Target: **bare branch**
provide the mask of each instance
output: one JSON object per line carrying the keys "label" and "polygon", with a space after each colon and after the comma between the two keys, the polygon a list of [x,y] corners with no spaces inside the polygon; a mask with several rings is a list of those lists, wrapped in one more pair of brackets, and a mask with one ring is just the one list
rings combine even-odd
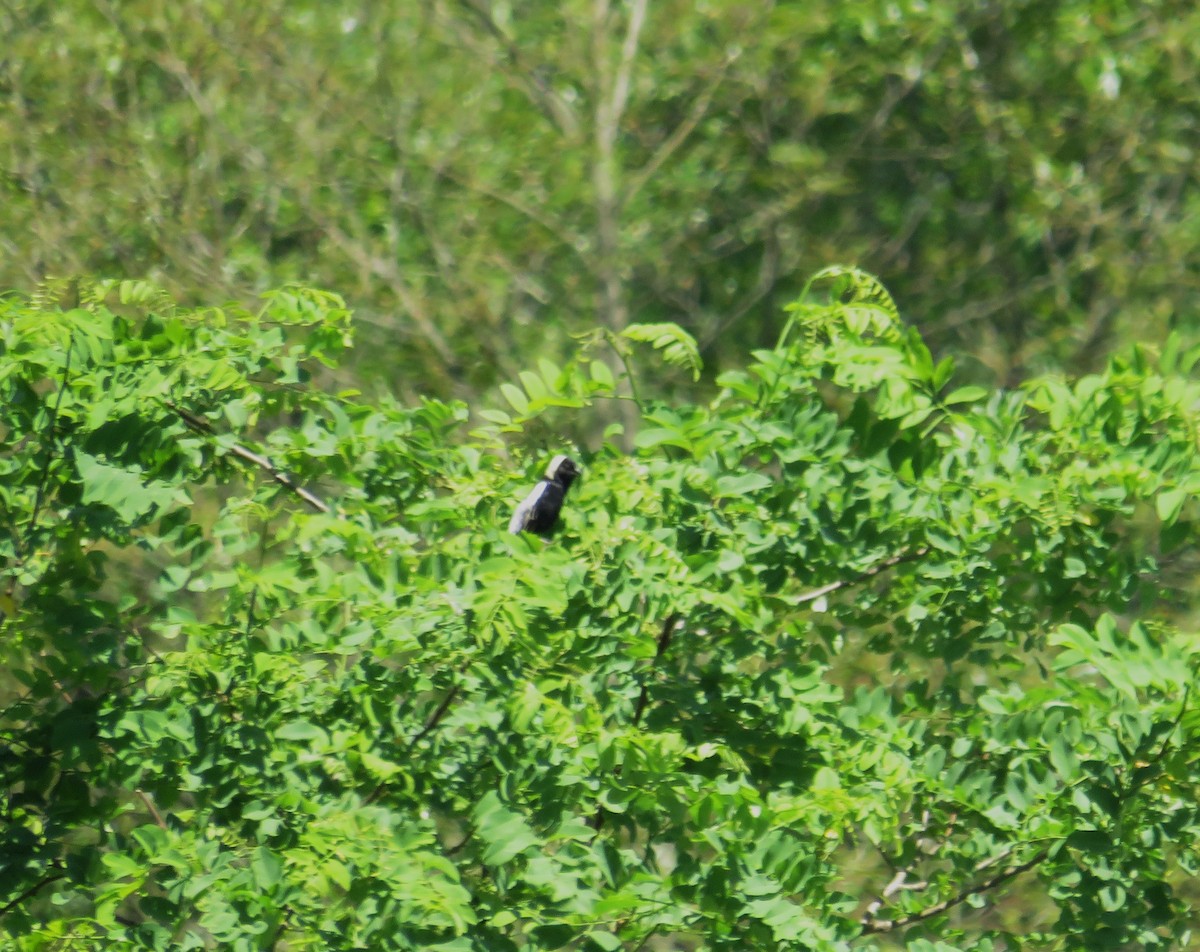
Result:
{"label": "bare branch", "polygon": [[[646,677],[642,682],[632,721],[633,727],[639,725],[648,702],[649,675],[657,663],[665,653],[670,643],[671,638],[679,623],[681,616],[679,612],[671,612],[663,623],[657,642],[655,655]],[[598,806],[597,811],[588,822],[589,826],[598,833],[604,825],[607,812],[603,806]],[[622,768],[618,764],[614,771],[614,775],[619,776]]]}
{"label": "bare branch", "polygon": [[936,903],[920,912],[892,920],[876,920],[870,910],[860,921],[863,935],[883,933],[898,930],[941,914],[965,901],[971,897],[990,890],[1037,866],[1047,858],[1049,852],[1042,850],[1026,862],[1010,868],[945,900]]}
{"label": "bare branch", "polygon": [[632,176],[620,199],[622,204],[628,202],[641,190],[663,165],[684,143],[707,114],[716,91],[724,80],[729,67],[737,57],[733,55],[726,58],[716,75],[699,96],[694,99],[688,113],[680,123],[660,145],[645,165]]}
{"label": "bare branch", "polygon": [[930,884],[926,881],[910,882],[906,879],[911,869],[902,869],[897,871],[878,897],[867,906],[862,921],[874,921],[875,915],[889,898],[896,893],[903,890],[917,891],[926,889]]}
{"label": "bare branch", "polygon": [[1172,738],[1179,727],[1188,709],[1191,687],[1190,683],[1185,686],[1179,711],[1169,728],[1164,734],[1156,754],[1148,760],[1136,758],[1133,766],[1138,769],[1131,774],[1129,787],[1124,795],[1135,793],[1160,775],[1157,768],[1166,756]]}
{"label": "bare branch", "polygon": [[[435,729],[448,711],[460,692],[461,688],[460,684],[455,684],[450,689],[419,731],[412,736],[407,744],[410,752],[416,744]],[[368,805],[376,802],[389,786],[389,779],[382,779],[365,799],[364,803]]]}
{"label": "bare branch", "polygon": [[[657,643],[655,656],[651,664],[651,671],[664,654],[670,642],[671,638],[680,620],[679,612],[672,612],[664,622]],[[648,673],[641,687],[632,722],[634,726],[639,726],[648,701],[649,675]]]}
{"label": "bare branch", "polygon": [[807,603],[838,590],[855,585],[874,577],[896,565],[917,560],[929,552],[928,547],[921,548],[890,557],[852,578],[837,580],[797,596],[794,601],[796,605]]}
{"label": "bare branch", "polygon": [[577,118],[565,100],[555,92],[542,77],[541,72],[535,65],[530,64],[516,43],[504,32],[482,0],[458,0],[458,4],[474,16],[491,36],[496,40],[509,64],[516,72],[516,77],[533,103],[566,135],[572,138],[579,137],[579,124]]}
{"label": "bare branch", "polygon": [[780,270],[780,248],[774,225],[770,224],[764,230],[763,251],[755,284],[742,299],[731,307],[726,317],[720,321],[716,328],[706,335],[700,345],[702,351],[708,348],[730,327],[737,322],[770,293],[774,286]]}
{"label": "bare branch", "polygon": [[0,907],[0,917],[5,915],[27,899],[33,896],[46,886],[56,881],[66,878],[66,874],[57,865],[52,867],[56,871],[37,882],[9,902]]}
{"label": "bare branch", "polygon": [[619,221],[617,195],[616,143],[620,118],[615,112],[615,82],[608,49],[610,6],[608,0],[594,0],[592,26],[592,57],[595,74],[592,178],[596,223],[598,280],[601,293],[601,323],[609,329],[620,332],[627,322],[618,254],[619,244]]}
{"label": "bare branch", "polygon": [[[315,510],[327,514],[331,513],[330,507],[316,496],[297,483],[286,473],[275,467],[267,458],[248,449],[240,444],[234,443],[229,448],[234,455],[262,469],[270,475],[272,479],[287,488]],[[211,435],[214,431],[211,425],[204,419],[169,401],[166,405],[177,414],[191,429]]]}
{"label": "bare branch", "polygon": [[591,262],[586,255],[580,254],[580,241],[560,224],[547,215],[523,202],[514,195],[500,192],[465,176],[448,167],[435,167],[427,163],[421,163],[433,174],[446,179],[462,188],[504,205],[523,216],[556,239],[576,256],[583,267],[594,274]]}
{"label": "bare branch", "polygon": [[612,95],[611,114],[614,124],[619,125],[627,104],[631,82],[632,70],[637,50],[640,33],[644,22],[647,4],[645,0],[633,0],[625,38],[622,45],[620,62],[617,71]]}
{"label": "bare branch", "polygon": [[[46,452],[46,460],[40,472],[26,543],[26,548],[32,548],[40,512],[45,500],[45,494],[57,436],[57,424],[64,396],[70,382],[71,362],[74,350],[74,330],[69,335],[67,351],[64,363],[63,374],[55,402],[50,414],[47,427]],[[14,532],[14,541],[19,542]]]}
{"label": "bare branch", "polygon": [[311,209],[307,209],[309,216],[337,246],[367,272],[385,280],[396,295],[405,311],[419,326],[424,338],[437,353],[445,366],[452,367],[455,362],[453,350],[433,319],[413,294],[400,266],[397,262],[372,253],[366,244],[351,237],[331,219],[318,213]]}
{"label": "bare branch", "polygon": [[423,727],[411,738],[409,745],[410,749],[435,729],[447,712],[459,693],[461,688],[460,684],[454,684],[442,701],[427,720]]}
{"label": "bare branch", "polygon": [[138,789],[134,791],[142,802],[158,827],[164,830],[168,830],[168,825],[148,795],[142,789]]}

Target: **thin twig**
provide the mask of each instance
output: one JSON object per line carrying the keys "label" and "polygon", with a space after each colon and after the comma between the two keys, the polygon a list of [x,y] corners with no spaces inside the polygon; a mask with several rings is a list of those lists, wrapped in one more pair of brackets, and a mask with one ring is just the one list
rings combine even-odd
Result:
{"label": "thin twig", "polygon": [[938,915],[964,902],[971,897],[989,890],[1037,866],[1047,858],[1048,852],[1044,850],[1038,853],[1029,861],[1008,869],[943,901],[936,903],[920,912],[892,920],[877,920],[868,914],[860,921],[863,935],[883,933],[898,930]]}
{"label": "thin twig", "polygon": [[62,402],[68,388],[74,345],[74,331],[72,330],[69,337],[68,346],[63,372],[63,376],[49,420],[46,444],[47,458],[40,474],[33,510],[30,518],[29,531],[26,547],[33,548],[33,537],[44,499],[56,438],[57,425]]}
{"label": "thin twig", "polygon": [[656,652],[647,675],[643,680],[639,696],[632,721],[633,726],[638,727],[648,702],[648,693],[650,676],[654,668],[665,653],[680,618],[679,612],[672,612],[664,622],[657,641]]}
{"label": "thin twig", "polygon": [[59,880],[66,878],[66,873],[56,866],[56,872],[44,878],[25,890],[14,899],[0,907],[0,917],[4,916],[13,909],[48,885]]}
{"label": "thin twig", "polygon": [[[417,743],[433,731],[442,720],[461,691],[461,684],[454,684],[418,732],[412,736],[407,745],[410,753]],[[389,783],[388,778],[380,781],[367,797],[364,802],[369,805],[377,801],[387,788]]]}
{"label": "thin twig", "polygon": [[548,212],[541,211],[522,201],[515,195],[506,195],[447,166],[435,166],[414,156],[413,161],[420,164],[434,175],[447,180],[463,189],[482,196],[510,208],[541,228],[575,256],[582,267],[595,277],[595,270],[589,256],[581,252],[581,243],[579,237],[570,233],[565,226],[554,220]]}
{"label": "thin twig", "polygon": [[[286,473],[278,469],[265,457],[252,451],[237,443],[232,443],[229,448],[234,455],[266,471],[272,479],[287,488],[315,510],[327,514],[331,513],[330,507],[320,499],[296,482]],[[206,420],[169,401],[166,405],[172,410],[193,430],[212,435],[215,431]]]}
{"label": "thin twig", "polygon": [[[631,724],[636,728],[639,724],[648,703],[649,678],[655,666],[665,653],[670,643],[671,638],[681,618],[680,612],[672,612],[664,622],[657,640],[655,657],[642,683]],[[607,813],[603,806],[598,806],[596,812],[588,822],[589,826],[598,833],[602,827]],[[618,763],[613,772],[615,776],[620,776],[621,768]]]}
{"label": "thin twig", "polygon": [[461,691],[461,684],[454,684],[442,701],[427,720],[424,726],[410,739],[409,744],[410,749],[434,730],[448,711],[451,705]]}
{"label": "thin twig", "polygon": [[636,378],[631,365],[626,348],[622,344],[618,335],[611,330],[606,330],[605,338],[617,356],[625,371],[625,378],[628,382],[630,391],[630,397],[640,410],[644,409],[641,400]]}
{"label": "thin twig", "polygon": [[993,856],[983,860],[976,864],[972,872],[977,874],[982,872],[1007,860],[1015,850],[1016,846],[1010,846]]}
{"label": "thin twig", "polygon": [[[1165,733],[1157,754],[1148,761],[1138,760],[1133,765],[1138,768],[1143,768],[1160,765],[1165,758],[1173,735],[1180,725],[1188,709],[1191,687],[1190,682],[1185,687],[1179,711],[1169,728]],[[1137,770],[1130,778],[1130,787],[1121,794],[1122,798],[1136,792],[1159,775],[1158,769],[1151,769],[1143,773],[1140,780],[1136,779]]]}
{"label": "thin twig", "polygon": [[693,102],[686,116],[656,150],[643,167],[630,176],[629,182],[620,197],[620,203],[623,207],[650,181],[659,169],[685,142],[707,114],[715,94],[724,80],[728,69],[739,53],[726,58],[709,84]]}
{"label": "thin twig", "polygon": [[701,351],[706,351],[717,340],[773,290],[779,273],[780,249],[775,229],[772,223],[764,226],[763,251],[755,284],[739,302],[731,306],[727,314],[714,329],[706,334],[700,345]]}
{"label": "thin twig", "polygon": [[147,794],[142,789],[138,789],[134,792],[142,802],[154,820],[157,826],[164,830],[168,830],[168,825]]}
{"label": "thin twig", "polygon": [[455,356],[449,342],[439,328],[437,322],[428,312],[412,289],[410,281],[401,266],[387,256],[372,253],[367,243],[350,234],[340,227],[332,218],[309,206],[305,208],[306,213],[321,229],[325,237],[353,260],[368,273],[384,279],[406,312],[419,327],[424,341],[437,352],[438,356],[446,367],[454,367]]}
{"label": "thin twig", "polygon": [[459,4],[473,15],[500,46],[509,64],[516,72],[517,79],[531,100],[563,134],[573,139],[580,133],[578,120],[568,104],[542,77],[543,70],[528,62],[524,54],[513,39],[501,28],[485,5],[477,0],[458,0]]}
{"label": "thin twig", "polygon": [[852,578],[838,580],[804,593],[796,597],[795,604],[802,604],[813,601],[823,596],[838,590],[855,585],[874,577],[899,564],[916,560],[928,553],[928,548],[923,547],[915,550],[890,557]]}
{"label": "thin twig", "polygon": [[911,871],[910,867],[897,871],[878,897],[869,904],[864,913],[863,921],[874,921],[875,915],[892,895],[902,890],[920,891],[929,887],[928,881],[909,882],[907,876]]}
{"label": "thin twig", "polygon": [[1165,756],[1172,736],[1179,727],[1187,711],[1190,697],[1191,683],[1185,685],[1184,692],[1179,712],[1172,724],[1171,728],[1164,736],[1163,742],[1156,758],[1154,762],[1161,762]]}

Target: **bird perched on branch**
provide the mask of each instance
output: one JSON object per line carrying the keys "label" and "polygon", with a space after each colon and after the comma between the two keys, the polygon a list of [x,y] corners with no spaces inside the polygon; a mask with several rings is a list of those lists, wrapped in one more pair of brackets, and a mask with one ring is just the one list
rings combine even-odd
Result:
{"label": "bird perched on branch", "polygon": [[557,455],[551,461],[543,478],[516,508],[509,525],[509,531],[514,534],[525,531],[544,536],[550,535],[555,527],[567,491],[580,472],[575,462],[565,455]]}

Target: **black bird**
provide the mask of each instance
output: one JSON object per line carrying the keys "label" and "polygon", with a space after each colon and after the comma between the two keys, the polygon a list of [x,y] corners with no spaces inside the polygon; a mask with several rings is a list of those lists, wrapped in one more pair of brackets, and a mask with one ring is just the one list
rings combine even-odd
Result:
{"label": "black bird", "polygon": [[556,524],[567,491],[580,472],[575,462],[565,455],[557,455],[551,461],[543,478],[517,507],[509,524],[509,531],[514,534],[526,531],[545,536],[550,535]]}

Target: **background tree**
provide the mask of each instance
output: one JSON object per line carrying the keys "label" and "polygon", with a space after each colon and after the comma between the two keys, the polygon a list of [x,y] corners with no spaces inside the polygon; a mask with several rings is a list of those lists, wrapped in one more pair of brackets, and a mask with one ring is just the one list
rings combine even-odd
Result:
{"label": "background tree", "polygon": [[[1137,348],[1077,381],[1049,375],[1012,392],[957,385],[872,278],[835,268],[812,281],[776,343],[723,375],[703,403],[655,402],[636,378],[696,366],[696,346],[676,327],[601,329],[565,367],[540,361],[504,390],[508,402],[471,421],[464,405],[428,399],[410,408],[312,385],[346,351],[350,322],[338,298],[301,289],[272,293],[259,310],[178,307],[146,285],[76,284],[69,311],[9,294],[0,315],[0,560],[4,663],[0,920],[16,948],[868,949],[1181,948],[1191,940],[1199,831],[1195,635],[1177,612],[1191,603],[1197,483],[1195,350]],[[613,399],[636,407],[633,453],[614,450],[609,436],[572,450],[586,465],[555,543],[506,533],[508,511],[545,462],[520,451],[542,424],[556,430]],[[616,347],[626,373],[612,378],[602,348]]]}
{"label": "background tree", "polygon": [[1196,107],[1200,14],[1190,2],[1130,6],[1089,2],[905,3],[564,2],[511,4],[472,0],[373,3],[85,2],[8,4],[0,13],[8,54],[0,64],[0,136],[6,145],[0,221],[0,285],[31,289],[47,274],[152,275],[185,300],[211,302],[214,292],[250,302],[256,292],[296,279],[345,292],[373,339],[355,369],[402,391],[470,397],[524,368],[534,348],[557,360],[569,354],[568,334],[636,322],[677,321],[700,340],[710,367],[739,366],[746,340],[766,345],[776,337],[776,316],[810,273],[832,261],[855,260],[884,278],[910,306],[934,346],[984,362],[971,376],[1008,383],[1061,364],[1097,370],[1114,342],[1190,328],[1197,309]]}

